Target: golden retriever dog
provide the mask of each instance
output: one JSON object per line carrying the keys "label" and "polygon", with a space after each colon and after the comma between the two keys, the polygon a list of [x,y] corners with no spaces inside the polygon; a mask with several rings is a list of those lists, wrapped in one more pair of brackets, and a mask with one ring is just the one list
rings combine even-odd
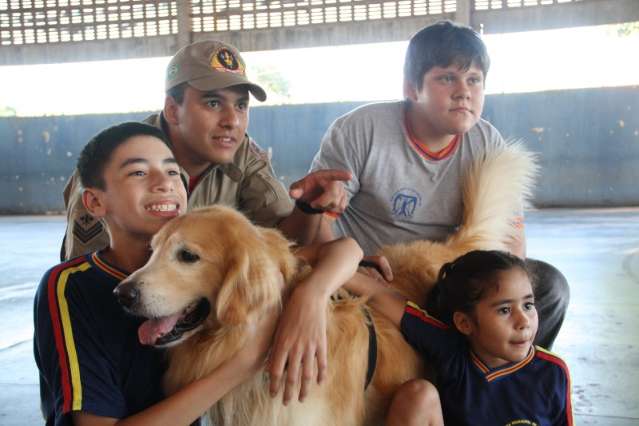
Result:
{"label": "golden retriever dog", "polygon": [[[189,213],[166,224],[152,241],[153,254],[147,264],[119,285],[135,288],[138,300],[128,309],[134,313],[152,319],[141,325],[140,336],[143,343],[169,346],[170,365],[164,379],[167,392],[172,393],[184,385],[209,374],[246,344],[247,327],[272,308],[286,303],[286,297],[309,269],[291,253],[290,244],[278,231],[255,226],[240,213],[226,207],[214,206]],[[382,422],[393,394],[401,383],[424,374],[422,362],[396,329],[380,315],[371,312],[377,343],[377,361],[370,385],[365,389],[369,359],[369,329],[363,301],[353,297],[341,297],[331,302],[327,309],[328,374],[321,385],[313,384],[303,404],[294,400],[285,407],[279,398],[271,398],[265,374],[260,373],[228,394],[208,411],[215,425],[295,425],[308,426],[377,424]],[[383,248],[382,252],[390,261],[395,277],[392,285],[410,299],[422,304],[442,265],[473,249],[505,249],[505,244],[514,234],[512,220],[521,210],[523,201],[528,197],[536,169],[533,157],[518,145],[508,145],[473,166],[466,177],[463,198],[465,208],[463,222],[457,233],[442,243],[422,241]]]}

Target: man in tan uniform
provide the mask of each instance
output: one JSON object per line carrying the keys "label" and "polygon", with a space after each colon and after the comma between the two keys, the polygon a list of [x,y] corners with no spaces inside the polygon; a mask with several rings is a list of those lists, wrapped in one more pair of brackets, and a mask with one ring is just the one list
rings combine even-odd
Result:
{"label": "man in tan uniform", "polygon": [[[311,173],[291,186],[290,195],[275,176],[268,157],[247,134],[249,91],[257,100],[264,101],[266,97],[264,90],[247,79],[243,60],[235,47],[216,41],[200,41],[187,46],[177,52],[167,67],[165,104],[162,111],[144,120],[161,129],[166,135],[179,166],[182,180],[188,190],[188,209],[220,203],[239,209],[258,225],[278,227],[288,237],[302,244],[311,242],[320,228],[326,211],[340,213],[345,209],[346,196],[342,181],[350,179],[350,171],[321,170]],[[302,399],[312,379],[321,381],[326,373],[326,307],[330,294],[325,287],[327,280],[313,273],[305,285],[298,285],[290,296],[281,318],[272,348],[273,360],[269,368],[274,395],[281,384],[285,402],[298,388]],[[107,247],[109,243],[106,225],[89,215],[81,201],[82,188],[76,171],[64,191],[68,223],[61,255],[62,261]],[[166,209],[176,208],[168,203]]]}
{"label": "man in tan uniform", "polygon": [[[310,174],[291,186],[291,195],[297,198],[296,209],[289,194],[274,174],[268,156],[247,134],[249,114],[249,91],[259,102],[267,99],[263,88],[247,80],[244,61],[235,47],[216,41],[200,41],[187,46],[178,51],[167,66],[165,106],[162,112],[149,117],[144,121],[163,130],[170,141],[189,195],[188,209],[216,204],[225,204],[239,209],[258,225],[280,228],[286,236],[302,244],[311,242],[323,216],[317,212],[328,210],[340,213],[344,209],[346,197],[340,180],[349,180],[349,172],[322,170]],[[87,213],[81,202],[82,189],[75,172],[63,192],[68,215],[68,224],[61,259],[69,259],[107,246],[109,240],[104,224]]]}

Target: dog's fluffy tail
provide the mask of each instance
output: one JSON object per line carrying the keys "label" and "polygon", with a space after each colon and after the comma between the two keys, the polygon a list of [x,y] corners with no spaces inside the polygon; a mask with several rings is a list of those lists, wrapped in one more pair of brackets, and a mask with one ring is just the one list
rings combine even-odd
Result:
{"label": "dog's fluffy tail", "polygon": [[516,221],[531,198],[534,181],[538,171],[535,155],[524,149],[522,142],[513,142],[487,153],[484,159],[475,163],[465,177],[463,193],[463,220],[459,230],[449,238],[447,244],[452,248],[463,246],[478,249],[505,249],[508,240],[515,237],[518,225]]}

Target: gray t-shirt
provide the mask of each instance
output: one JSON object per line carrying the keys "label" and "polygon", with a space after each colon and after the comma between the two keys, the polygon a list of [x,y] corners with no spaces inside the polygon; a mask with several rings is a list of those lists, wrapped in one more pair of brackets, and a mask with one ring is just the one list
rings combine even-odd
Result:
{"label": "gray t-shirt", "polygon": [[444,158],[436,160],[418,152],[418,148],[411,143],[404,125],[406,102],[401,101],[370,104],[360,107],[336,120],[325,134],[319,151],[312,162],[311,170],[328,168],[350,170],[354,176],[345,186],[350,199],[347,209],[335,222],[334,230],[337,235],[351,236],[360,244],[367,255],[375,254],[381,246],[420,239],[443,240],[458,227],[462,219],[462,182],[464,174],[475,160],[483,158],[486,152],[504,144],[501,134],[487,121],[481,120],[459,139],[454,149]]}

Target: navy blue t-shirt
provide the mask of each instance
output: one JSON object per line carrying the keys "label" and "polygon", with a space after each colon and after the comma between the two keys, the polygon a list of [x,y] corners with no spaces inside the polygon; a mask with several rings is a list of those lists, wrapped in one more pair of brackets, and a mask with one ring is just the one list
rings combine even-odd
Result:
{"label": "navy blue t-shirt", "polygon": [[61,264],[49,270],[42,279],[35,297],[34,316],[35,331],[34,342],[34,356],[40,372],[40,389],[42,409],[48,425],[72,425],[70,412],[81,411],[104,417],[126,418],[162,400],[161,379],[164,370],[164,357],[162,351],[139,344],[137,330],[142,321],[125,313],[112,293],[117,284],[125,278],[126,274],[104,262],[95,252]]}
{"label": "navy blue t-shirt", "polygon": [[570,378],[567,366],[559,357],[538,347],[533,347],[526,358],[516,363],[511,363],[492,369],[488,367],[471,351],[466,338],[408,301],[401,322],[401,331],[408,342],[428,360],[436,365],[437,385],[442,405],[444,421],[447,426],[478,425],[504,426],[525,425],[536,426],[573,425],[571,402]]}

